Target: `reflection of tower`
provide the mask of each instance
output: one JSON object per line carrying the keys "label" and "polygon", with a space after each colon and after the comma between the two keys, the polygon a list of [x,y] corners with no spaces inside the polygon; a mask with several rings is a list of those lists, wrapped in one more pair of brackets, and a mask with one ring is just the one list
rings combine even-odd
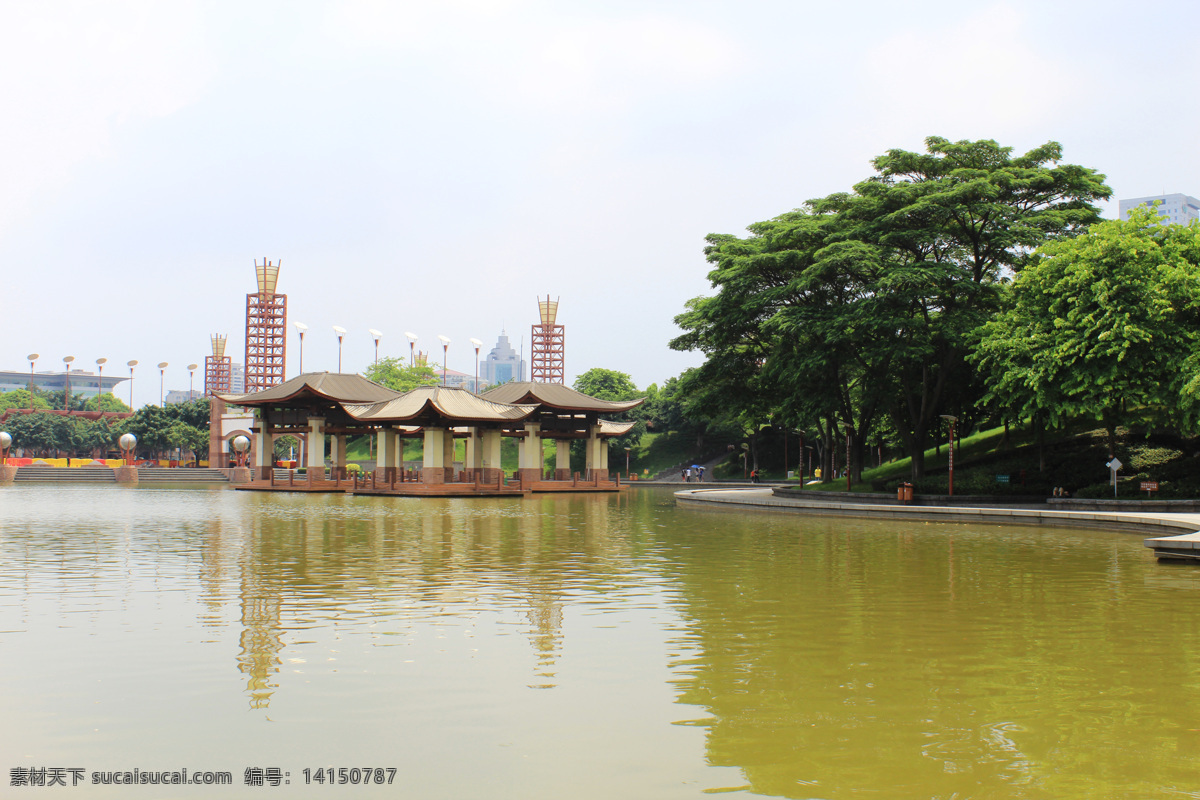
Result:
{"label": "reflection of tower", "polygon": [[539,300],[540,323],[532,326],[531,365],[531,380],[535,382],[554,383],[563,384],[565,379],[564,358],[564,326],[555,324],[558,300],[551,301],[547,295],[546,300]]}
{"label": "reflection of tower", "polygon": [[225,355],[227,336],[219,334],[213,334],[211,338],[212,348],[212,355],[205,358],[205,394],[210,396],[216,393],[231,393],[231,357]]}
{"label": "reflection of tower", "polygon": [[247,295],[246,317],[245,392],[252,393],[283,383],[286,351],[287,296],[275,292],[280,266],[265,259],[262,264],[255,262],[258,292]]}
{"label": "reflection of tower", "polygon": [[244,581],[241,600],[243,629],[240,639],[241,650],[237,659],[240,671],[247,676],[247,689],[251,708],[267,708],[277,683],[272,682],[272,676],[278,672],[279,653],[283,646],[280,628],[281,601],[276,591],[266,584],[256,585],[252,579]]}

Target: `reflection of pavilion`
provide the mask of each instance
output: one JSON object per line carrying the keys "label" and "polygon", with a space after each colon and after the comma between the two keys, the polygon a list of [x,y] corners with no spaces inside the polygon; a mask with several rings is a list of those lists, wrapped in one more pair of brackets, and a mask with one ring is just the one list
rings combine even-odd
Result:
{"label": "reflection of pavilion", "polygon": [[[396,392],[355,374],[308,373],[260,392],[243,395],[219,395],[220,399],[233,405],[256,408],[259,422],[254,430],[254,481],[246,489],[344,490],[386,494],[488,494],[539,491],[611,491],[620,487],[609,479],[606,439],[625,434],[633,425],[601,419],[599,414],[622,412],[641,404],[641,400],[613,402],[593,398],[558,384],[508,383],[479,396],[454,387],[424,386],[405,393]],[[276,485],[272,475],[273,437],[288,434],[304,437],[306,476],[301,484]],[[376,468],[362,487],[346,484],[346,444],[348,436],[373,435],[376,441]],[[512,482],[507,481],[500,464],[501,437],[519,439],[519,471]],[[419,437],[423,444],[421,469],[404,470],[401,461],[402,441]],[[585,441],[586,464],[583,476],[574,476],[567,465],[573,440]],[[552,476],[545,473],[542,440],[556,440],[556,469]],[[454,470],[454,439],[465,439],[464,470]],[[325,442],[332,437],[330,478],[325,475]]]}

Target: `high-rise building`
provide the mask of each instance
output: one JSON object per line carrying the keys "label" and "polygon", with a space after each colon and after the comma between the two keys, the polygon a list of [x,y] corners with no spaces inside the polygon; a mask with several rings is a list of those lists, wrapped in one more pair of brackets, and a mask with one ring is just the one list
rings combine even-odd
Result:
{"label": "high-rise building", "polygon": [[1166,222],[1172,224],[1187,224],[1196,220],[1200,220],[1200,201],[1193,197],[1178,193],[1118,200],[1120,219],[1127,220],[1131,209],[1141,206],[1154,207],[1157,212],[1164,217]]}
{"label": "high-rise building", "polygon": [[512,381],[525,381],[525,363],[520,354],[513,349],[506,333],[502,332],[498,339],[496,346],[489,352],[480,368],[481,382],[492,386]]}

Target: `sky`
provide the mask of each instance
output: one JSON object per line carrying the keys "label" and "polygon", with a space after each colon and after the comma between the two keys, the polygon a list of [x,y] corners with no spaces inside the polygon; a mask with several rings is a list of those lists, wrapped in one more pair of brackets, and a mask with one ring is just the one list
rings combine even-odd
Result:
{"label": "sky", "polygon": [[[407,330],[440,363],[439,335],[449,337],[448,367],[472,374],[476,337],[485,357],[502,331],[528,356],[538,297],[561,299],[558,322],[565,326],[567,383],[594,366],[626,372],[641,389],[702,363],[702,355],[668,349],[687,299],[712,292],[703,250],[708,233],[735,233],[871,176],[871,159],[891,149],[923,150],[925,138],[992,139],[1021,153],[1052,139],[1063,144],[1064,160],[1103,172],[1115,195],[1104,215],[1116,217],[1116,198],[1178,192],[1200,197],[1200,105],[1197,101],[1200,3],[1086,2],[706,2],[527,2],[523,0],[98,2],[0,0],[0,369],[28,370],[27,353],[40,353],[37,370],[61,369],[64,355],[89,369],[103,356],[110,376],[135,358],[134,406],[158,401],[157,362],[167,361],[166,389],[188,389],[187,363],[204,363],[213,333],[227,334],[233,361],[243,361],[245,295],[255,290],[254,261],[279,262],[291,320],[306,323],[304,369],[338,369],[336,325],[344,327],[343,371],[362,371],[375,356],[370,329],[382,330],[381,355],[408,356]],[[298,373],[299,340],[291,328],[287,376]]]}

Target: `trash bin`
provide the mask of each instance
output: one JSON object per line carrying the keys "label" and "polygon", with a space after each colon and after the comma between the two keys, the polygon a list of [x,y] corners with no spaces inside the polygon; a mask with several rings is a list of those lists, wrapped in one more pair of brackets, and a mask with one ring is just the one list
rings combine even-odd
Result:
{"label": "trash bin", "polygon": [[901,483],[898,488],[898,501],[904,504],[910,504],[913,499],[913,487],[911,483]]}

